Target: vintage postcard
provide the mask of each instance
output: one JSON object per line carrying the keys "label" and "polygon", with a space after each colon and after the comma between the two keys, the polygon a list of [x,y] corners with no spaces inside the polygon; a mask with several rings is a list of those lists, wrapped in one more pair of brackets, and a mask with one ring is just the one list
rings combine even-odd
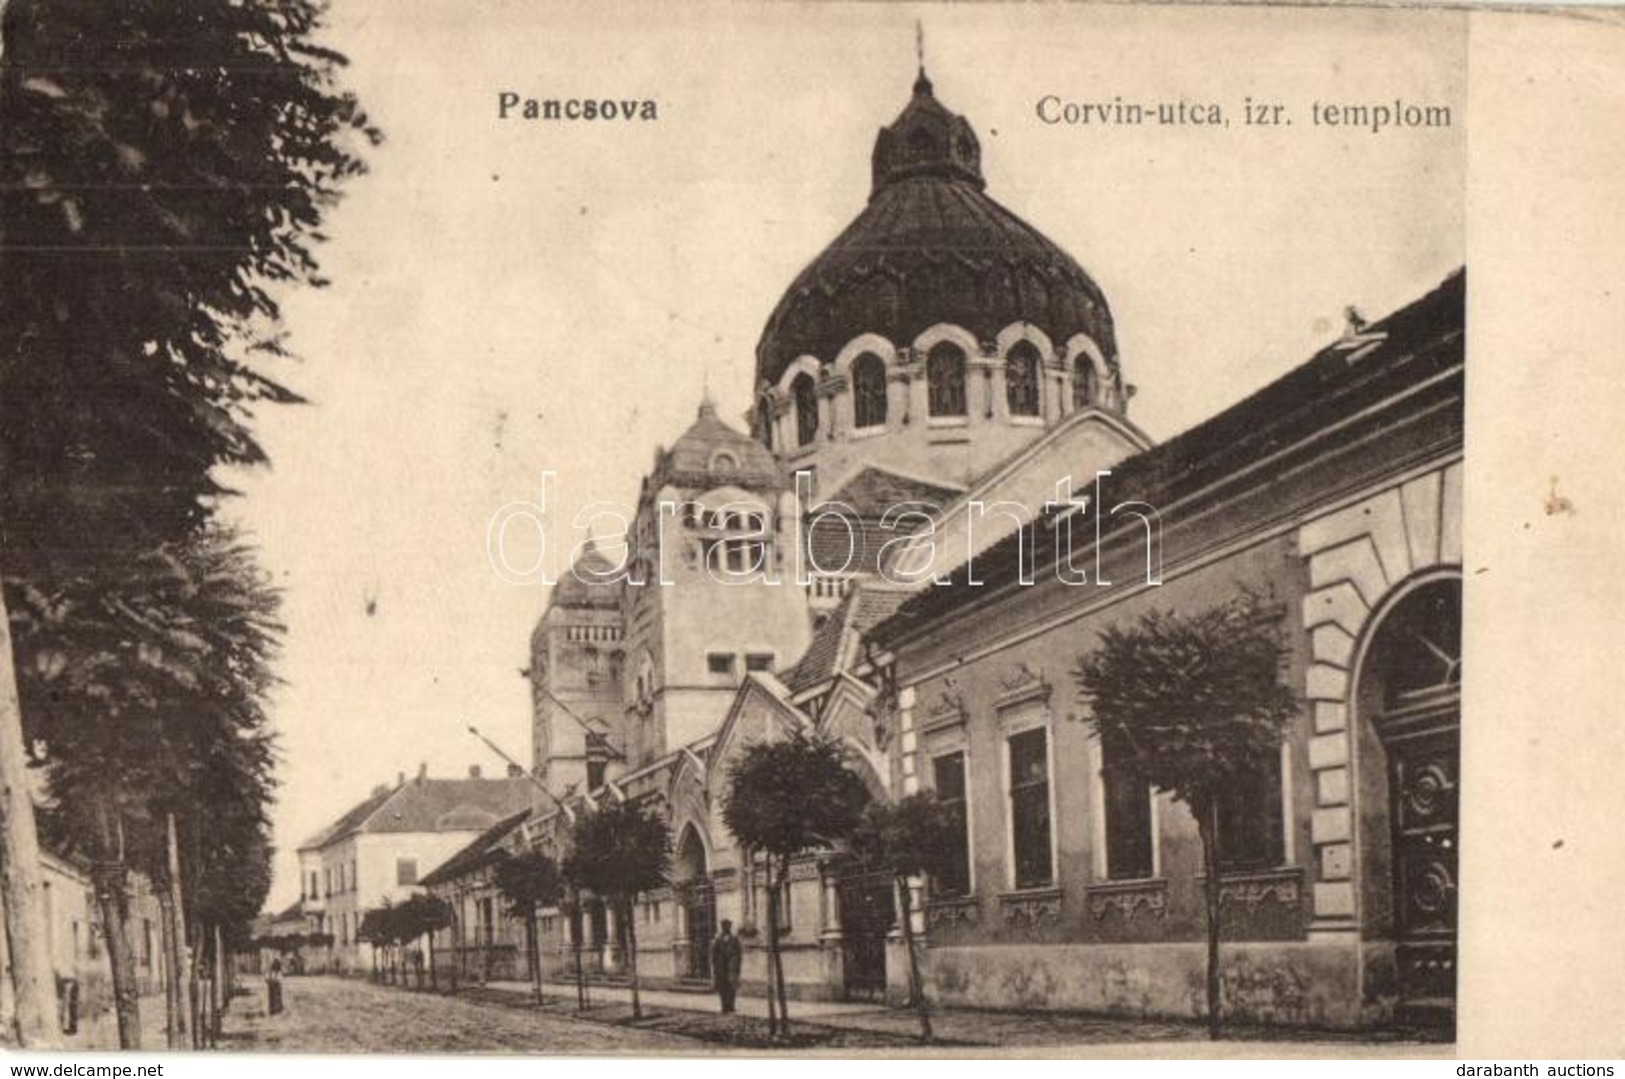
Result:
{"label": "vintage postcard", "polygon": [[[0,567],[9,647],[0,656],[7,1038],[23,1049],[206,1049],[252,1053],[1619,1056],[1617,987],[1599,994],[1590,963],[1618,969],[1619,929],[1592,942],[1525,929],[1517,910],[1562,912],[1531,880],[1587,844],[1565,809],[1507,813],[1508,780],[1541,753],[1531,703],[1511,688],[1506,629],[1533,609],[1511,592],[1514,489],[1562,574],[1572,574],[1596,484],[1568,445],[1564,463],[1504,474],[1506,447],[1548,440],[1559,420],[1543,383],[1565,365],[1501,342],[1508,288],[1558,292],[1533,260],[1587,251],[1609,210],[1517,239],[1553,206],[1600,200],[1618,163],[1617,20],[1443,9],[1007,4],[450,4],[438,0],[90,5],[0,0]],[[1519,169],[1556,171],[1564,153],[1591,162],[1532,199]],[[1570,765],[1529,763],[1529,782],[1565,790]],[[1605,846],[1574,854],[1617,881],[1622,858]],[[1554,117],[1533,123],[1520,109],[1554,94]],[[1508,996],[1509,978],[1562,986]]]}

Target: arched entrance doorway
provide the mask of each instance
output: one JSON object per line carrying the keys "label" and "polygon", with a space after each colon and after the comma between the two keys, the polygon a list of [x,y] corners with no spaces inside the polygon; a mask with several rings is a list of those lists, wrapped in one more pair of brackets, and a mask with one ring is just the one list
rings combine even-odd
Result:
{"label": "arched entrance doorway", "polygon": [[[887,943],[897,925],[897,907],[894,879],[889,867],[867,865],[850,860],[840,871],[836,887],[842,954],[842,994],[847,1001],[884,1001],[887,985]],[[886,799],[886,793],[878,772],[860,749],[851,753],[852,767],[863,781],[871,800]]]}
{"label": "arched entrance doorway", "polygon": [[1367,805],[1361,815],[1364,888],[1368,897],[1368,935],[1393,940],[1397,997],[1402,1019],[1440,1023],[1453,1022],[1456,974],[1459,841],[1461,622],[1461,585],[1458,577],[1442,577],[1411,586],[1381,615],[1364,653],[1358,686],[1363,748],[1375,750],[1365,761]]}
{"label": "arched entrance doorway", "polygon": [[674,894],[682,910],[681,930],[676,941],[676,966],[681,977],[709,983],[711,977],[710,946],[716,934],[716,911],[715,894],[709,872],[706,849],[697,831],[691,823],[684,830],[678,844],[673,861]]}

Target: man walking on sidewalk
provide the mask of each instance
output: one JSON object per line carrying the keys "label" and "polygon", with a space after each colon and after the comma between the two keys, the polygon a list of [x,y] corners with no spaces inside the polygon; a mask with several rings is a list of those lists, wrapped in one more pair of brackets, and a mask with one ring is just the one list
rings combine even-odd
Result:
{"label": "man walking on sidewalk", "polygon": [[721,921],[721,931],[711,946],[711,966],[714,986],[721,1000],[721,1010],[724,1014],[733,1013],[741,969],[742,951],[740,940],[733,934],[731,920],[725,919]]}

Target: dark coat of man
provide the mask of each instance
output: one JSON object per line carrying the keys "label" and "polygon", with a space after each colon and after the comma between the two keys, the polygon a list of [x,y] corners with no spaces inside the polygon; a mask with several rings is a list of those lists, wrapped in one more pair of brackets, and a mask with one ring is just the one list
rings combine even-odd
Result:
{"label": "dark coat of man", "polygon": [[742,962],[742,947],[739,938],[733,934],[731,920],[722,920],[721,931],[711,946],[711,968],[714,988],[718,991],[721,1002],[721,1010],[725,1013],[733,1013]]}

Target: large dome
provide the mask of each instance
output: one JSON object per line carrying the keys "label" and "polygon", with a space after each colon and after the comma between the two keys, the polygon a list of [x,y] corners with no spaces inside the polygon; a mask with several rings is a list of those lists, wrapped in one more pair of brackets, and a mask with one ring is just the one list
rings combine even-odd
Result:
{"label": "large dome", "polygon": [[1100,289],[1070,256],[984,192],[979,143],[968,122],[941,105],[923,71],[914,86],[913,98],[894,123],[878,133],[873,156],[873,187],[868,206],[796,279],[770,316],[757,350],[758,381],[775,385],[787,367],[805,353],[827,363],[858,334],[877,333],[901,347],[938,322],[954,323],[987,341],[1013,322],[1028,321],[1043,330],[1058,347],[1080,332],[1088,335],[1110,364],[1117,360],[1110,310]]}

